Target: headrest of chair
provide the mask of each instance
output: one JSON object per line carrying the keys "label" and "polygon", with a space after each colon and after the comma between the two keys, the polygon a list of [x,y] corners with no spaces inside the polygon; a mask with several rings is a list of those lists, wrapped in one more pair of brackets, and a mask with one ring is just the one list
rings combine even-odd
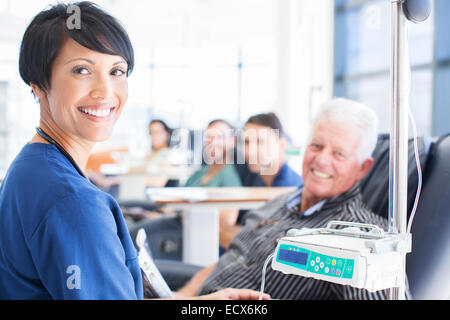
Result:
{"label": "headrest of chair", "polygon": [[[361,191],[363,196],[363,200],[368,207],[375,213],[380,215],[388,219],[389,197],[389,153],[390,143],[389,134],[379,134],[378,141],[376,147],[372,155],[374,159],[374,164],[371,170],[360,182]],[[408,142],[408,200],[407,198],[408,218],[413,206],[418,184],[418,177],[414,149],[414,141],[411,137]],[[422,168],[424,168],[427,158],[431,142],[427,139],[423,137],[418,137],[418,143],[419,157]]]}

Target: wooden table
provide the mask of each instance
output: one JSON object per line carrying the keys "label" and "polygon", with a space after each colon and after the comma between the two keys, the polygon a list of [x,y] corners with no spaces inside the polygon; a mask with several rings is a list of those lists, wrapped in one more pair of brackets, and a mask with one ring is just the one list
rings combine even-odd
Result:
{"label": "wooden table", "polygon": [[161,204],[168,208],[182,210],[186,213],[183,222],[183,262],[199,265],[207,266],[217,262],[219,255],[219,209],[224,208],[250,209],[261,207],[265,202],[285,193],[294,191],[297,187],[250,187],[216,188],[182,188],[147,188],[146,192],[148,197],[157,204]]}

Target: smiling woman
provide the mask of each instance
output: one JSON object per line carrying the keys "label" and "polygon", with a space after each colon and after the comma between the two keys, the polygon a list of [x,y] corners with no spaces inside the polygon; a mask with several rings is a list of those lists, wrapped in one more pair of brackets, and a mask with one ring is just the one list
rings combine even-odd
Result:
{"label": "smiling woman", "polygon": [[[133,69],[134,61],[132,45],[126,32],[117,20],[89,1],[70,4],[56,4],[36,15],[26,30],[21,45],[19,63],[20,75],[38,99],[40,107],[40,119],[36,134],[22,149],[10,166],[0,189],[0,299],[143,299],[145,278],[142,274],[136,252],[119,206],[112,196],[101,191],[86,178],[84,171],[89,154],[96,142],[108,140],[128,98],[127,78]],[[232,289],[218,292],[205,298],[258,298],[258,292]],[[68,23],[73,8],[77,8],[79,23]]]}
{"label": "smiling woman", "polygon": [[[103,141],[111,136],[113,127],[122,110],[128,95],[127,77],[132,72],[134,65],[134,55],[132,45],[126,32],[118,21],[89,2],[82,2],[77,4],[53,6],[51,10],[47,10],[36,16],[25,32],[20,50],[19,71],[23,80],[31,86],[33,94],[39,99],[41,110],[40,127],[62,145],[72,156],[83,169],[87,160],[83,155],[90,152],[95,142]],[[73,17],[74,7],[80,21],[75,28],[68,24]],[[39,135],[30,142],[43,142]]]}
{"label": "smiling woman", "polygon": [[[34,17],[24,34],[20,50],[19,71],[24,82],[29,85],[40,106],[40,120],[36,135],[24,146],[11,165],[0,190],[0,245],[2,249],[0,260],[0,299],[134,299],[143,297],[143,283],[136,253],[117,203],[111,197],[95,188],[84,175],[84,170],[89,154],[95,143],[109,138],[128,97],[127,77],[133,69],[134,59],[132,45],[125,30],[117,20],[89,1],[72,4],[77,7],[80,20],[79,28],[68,28],[69,4],[58,4],[50,7]],[[75,276],[77,286],[71,285]],[[78,270],[74,276],[72,270]]]}

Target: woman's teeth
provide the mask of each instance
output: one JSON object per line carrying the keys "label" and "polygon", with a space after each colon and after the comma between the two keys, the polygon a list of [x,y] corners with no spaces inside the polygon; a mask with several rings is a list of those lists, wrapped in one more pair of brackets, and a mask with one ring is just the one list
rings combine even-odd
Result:
{"label": "woman's teeth", "polygon": [[113,108],[103,109],[96,109],[98,110],[86,108],[80,107],[80,111],[87,114],[98,117],[104,117],[108,116]]}
{"label": "woman's teeth", "polygon": [[331,176],[321,172],[317,171],[313,169],[312,171],[314,175],[318,176],[320,178],[327,179],[331,177]]}

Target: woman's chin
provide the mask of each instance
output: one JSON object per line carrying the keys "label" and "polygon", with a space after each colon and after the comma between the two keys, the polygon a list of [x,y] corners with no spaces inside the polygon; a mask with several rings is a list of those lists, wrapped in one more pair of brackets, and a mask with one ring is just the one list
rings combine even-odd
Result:
{"label": "woman's chin", "polygon": [[105,131],[101,132],[98,132],[91,134],[87,137],[87,140],[91,141],[95,143],[103,142],[107,140],[111,137],[112,133],[111,131]]}

